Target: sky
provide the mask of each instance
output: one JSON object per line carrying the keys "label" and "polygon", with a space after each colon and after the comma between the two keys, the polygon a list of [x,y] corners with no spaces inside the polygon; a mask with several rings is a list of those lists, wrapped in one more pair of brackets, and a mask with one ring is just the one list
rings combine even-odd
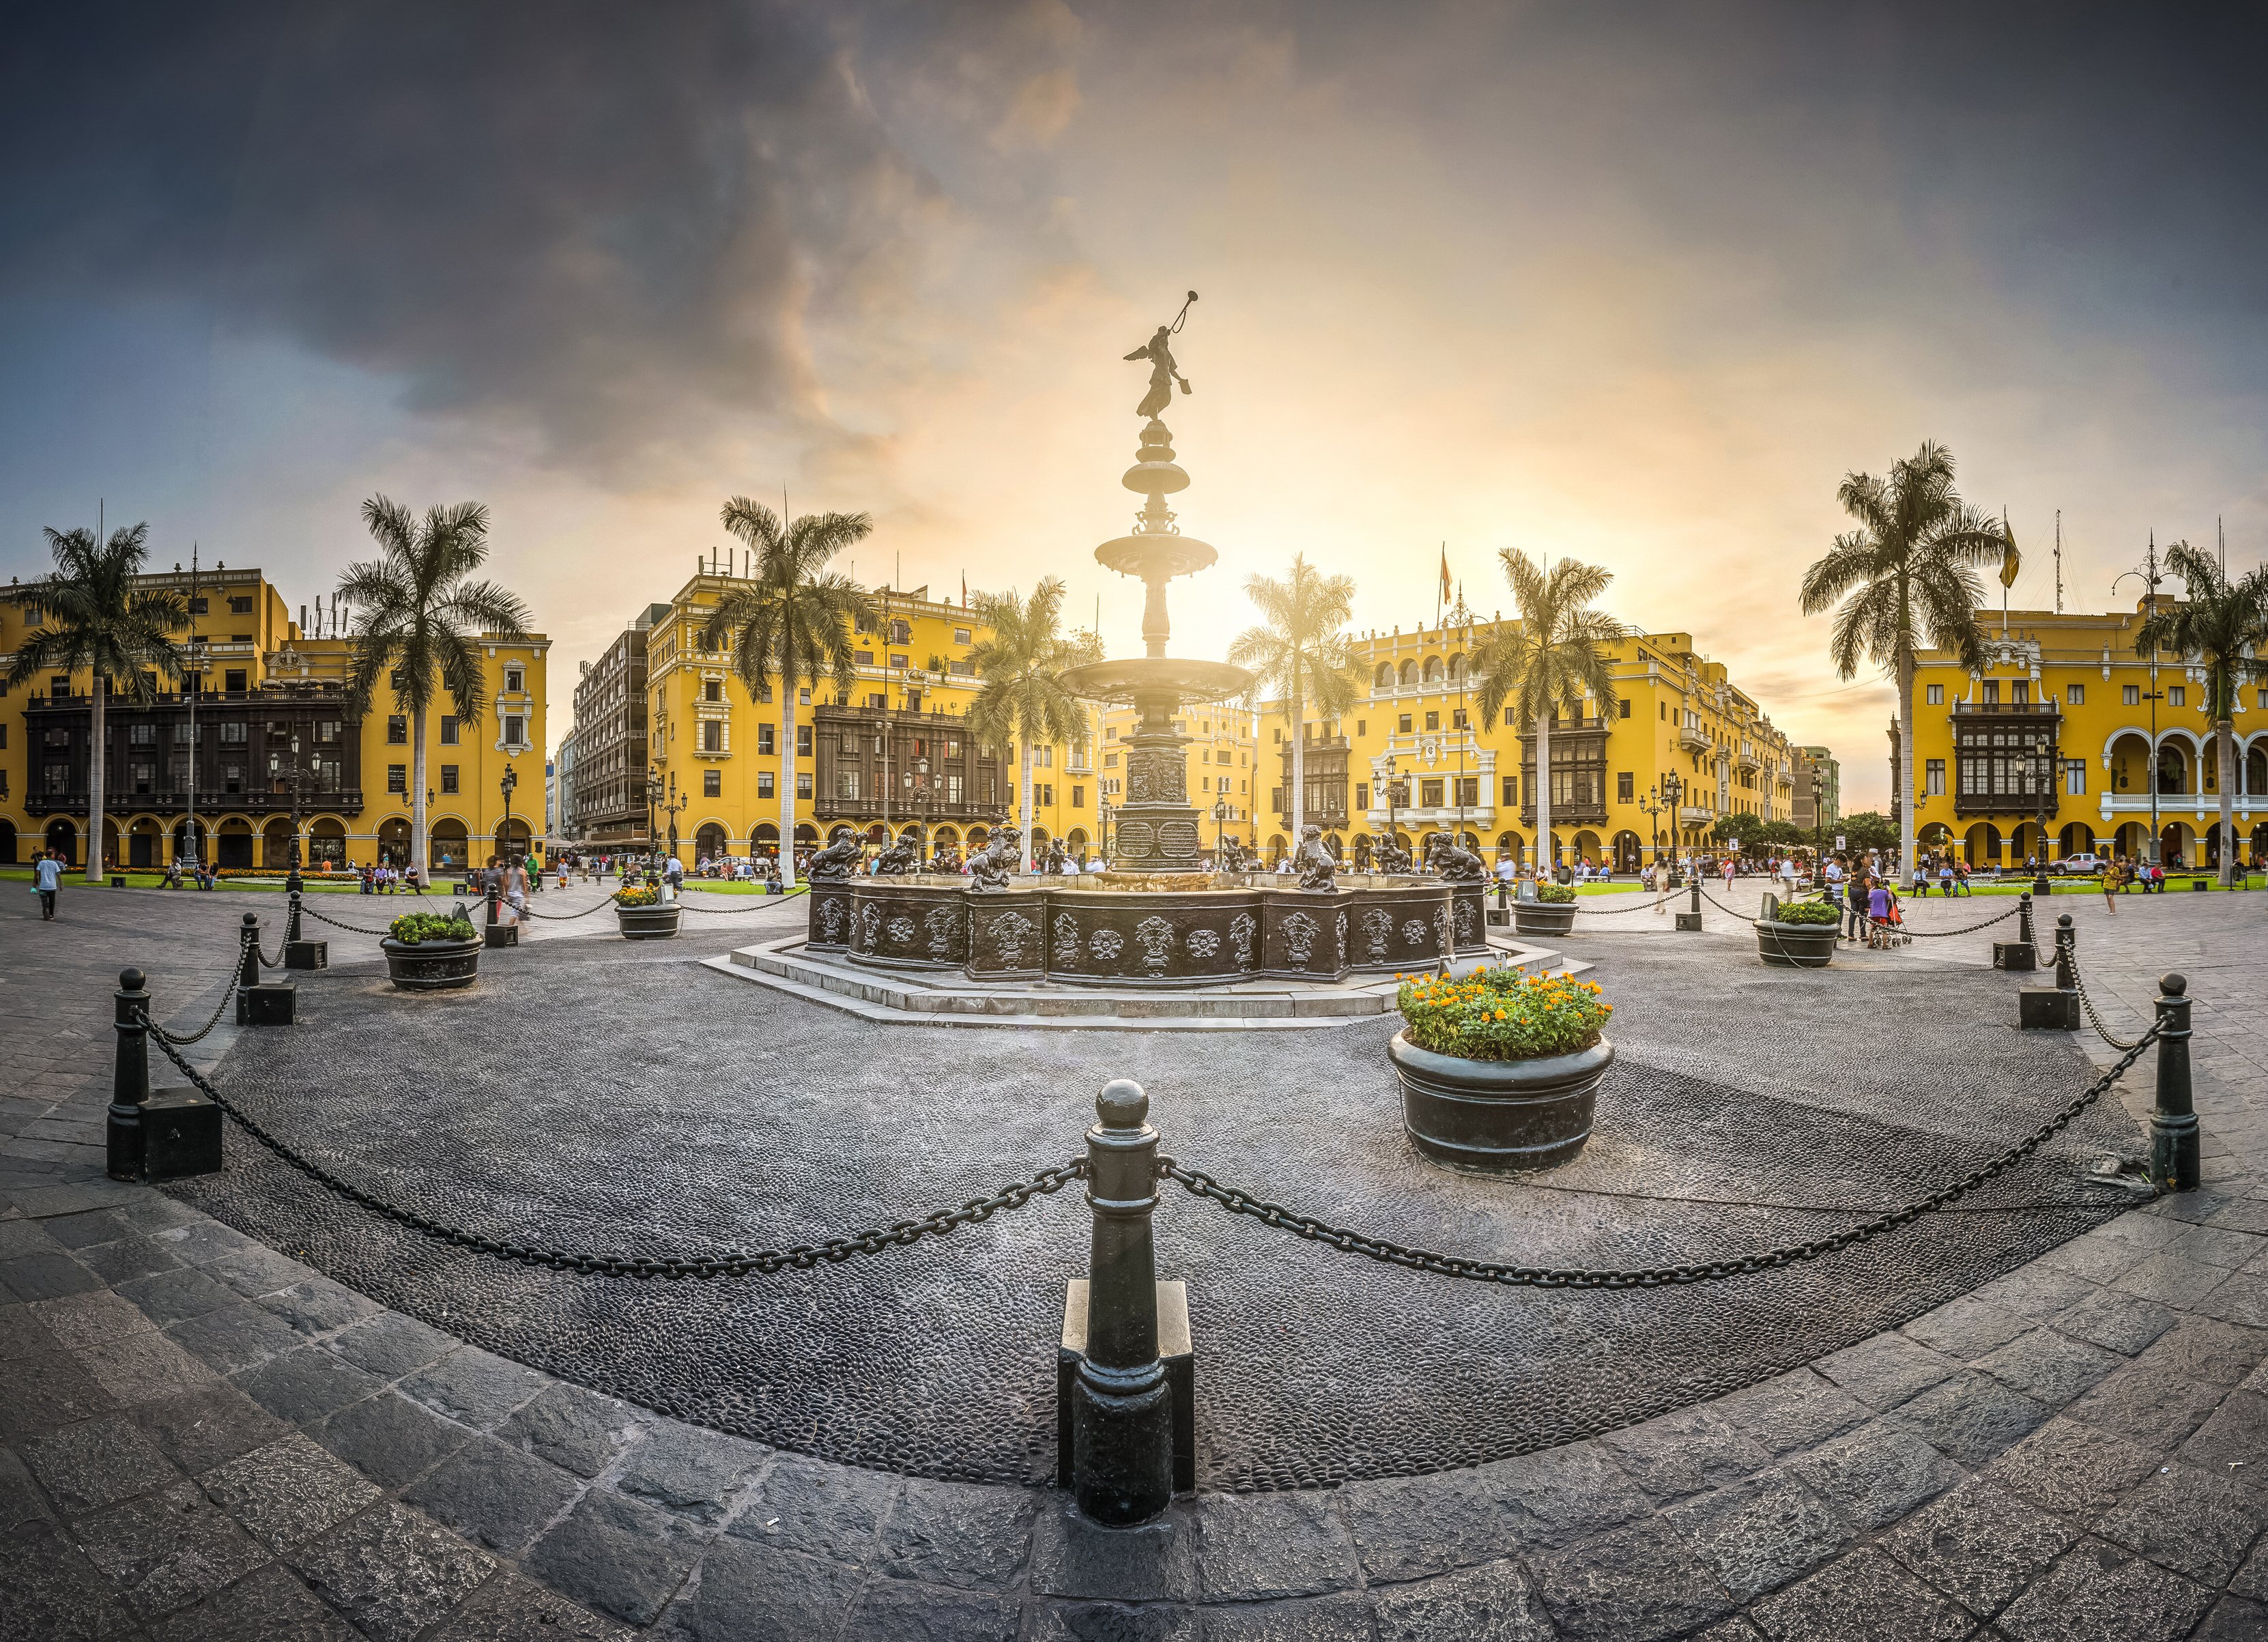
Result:
{"label": "sky", "polygon": [[2148,540],[2227,541],[2232,570],[2268,552],[2268,115],[2251,80],[2268,30],[2233,6],[1891,5],[832,4],[216,4],[72,6],[18,14],[0,61],[0,575],[46,569],[45,526],[149,522],[153,558],[258,563],[297,607],[369,551],[362,499],[488,504],[495,569],[552,637],[551,732],[568,727],[575,666],[693,571],[731,495],[873,516],[844,565],[867,585],[1002,590],[1058,574],[1115,655],[1139,653],[1140,588],[1094,563],[1093,546],[1124,531],[1144,365],[1122,359],[1198,291],[1175,350],[1194,390],[1165,414],[1191,482],[1177,511],[1219,563],[1171,589],[1175,653],[1216,657],[1253,617],[1241,585],[1300,555],[1356,580],[1359,629],[1430,622],[1441,551],[1476,612],[1508,609],[1498,550],[1575,555],[1614,571],[1609,607],[1634,626],[1691,631],[1794,739],[1837,752],[1850,810],[1885,804],[1891,692],[1878,676],[1837,679],[1795,585],[1842,528],[1838,481],[1942,442],[1970,501],[2008,516],[2025,555],[2015,604],[2051,606],[2058,510],[2066,608],[2103,608]]}

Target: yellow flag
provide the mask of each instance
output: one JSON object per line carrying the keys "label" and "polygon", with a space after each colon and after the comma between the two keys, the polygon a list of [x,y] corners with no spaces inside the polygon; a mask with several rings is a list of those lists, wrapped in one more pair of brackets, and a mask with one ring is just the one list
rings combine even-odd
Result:
{"label": "yellow flag", "polygon": [[2011,587],[2020,571],[2021,556],[2014,536],[2004,512],[2004,554],[1999,578],[2004,588]]}

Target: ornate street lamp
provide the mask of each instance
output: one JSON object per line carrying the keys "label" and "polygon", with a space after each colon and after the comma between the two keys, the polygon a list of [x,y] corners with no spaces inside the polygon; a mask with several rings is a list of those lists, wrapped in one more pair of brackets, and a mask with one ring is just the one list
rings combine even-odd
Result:
{"label": "ornate street lamp", "polygon": [[300,826],[300,789],[306,772],[299,758],[300,740],[295,733],[288,742],[291,757],[287,764],[280,753],[271,749],[269,772],[271,782],[288,783],[291,803],[291,838],[287,852],[287,867],[296,873],[301,864]]}
{"label": "ornate street lamp", "polygon": [[516,772],[509,763],[499,784],[504,804],[504,815],[501,841],[504,847],[498,851],[506,857],[506,865],[510,865],[511,811],[512,796],[518,784]]}
{"label": "ornate street lamp", "polygon": [[1228,816],[1230,807],[1225,799],[1216,800],[1211,812],[1216,822],[1217,830],[1215,860],[1216,870],[1219,870],[1222,863],[1225,832],[1225,822]]}
{"label": "ornate street lamp", "polygon": [[649,854],[653,850],[657,836],[655,815],[663,796],[663,784],[656,765],[649,764],[649,774],[645,785],[648,828]]}

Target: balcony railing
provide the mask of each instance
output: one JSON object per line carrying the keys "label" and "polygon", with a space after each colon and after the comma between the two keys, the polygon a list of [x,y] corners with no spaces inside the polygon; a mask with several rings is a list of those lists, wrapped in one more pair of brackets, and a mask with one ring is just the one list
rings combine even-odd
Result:
{"label": "balcony railing", "polygon": [[1977,715],[2021,716],[2061,718],[2061,705],[2054,701],[2019,703],[1969,703],[1956,702],[1951,706],[1954,717]]}
{"label": "balcony railing", "polygon": [[[1959,792],[1954,799],[1956,816],[2005,815],[2036,819],[2042,814],[2041,798],[2037,793],[1976,793]],[[2051,820],[2058,812],[2060,793],[2051,792],[2048,796],[2047,816]]]}
{"label": "balcony railing", "polygon": [[[226,792],[199,788],[195,801],[200,813],[290,814],[293,805],[290,792]],[[105,791],[105,810],[111,816],[132,813],[186,814],[189,803],[186,792],[139,792],[111,786]],[[356,814],[364,806],[364,794],[359,789],[303,792],[298,806],[303,816],[324,813]],[[33,814],[87,814],[90,795],[83,791],[70,793],[34,792],[26,794],[25,809]]]}

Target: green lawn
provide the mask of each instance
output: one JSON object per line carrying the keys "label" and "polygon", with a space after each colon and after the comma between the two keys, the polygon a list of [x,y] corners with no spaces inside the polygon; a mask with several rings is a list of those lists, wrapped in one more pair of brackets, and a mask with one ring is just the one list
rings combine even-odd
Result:
{"label": "green lawn", "polygon": [[[283,893],[286,887],[281,876],[271,880],[219,880],[215,887],[225,890],[246,890],[266,893]],[[127,888],[151,889],[163,887],[164,874],[140,870],[125,873]],[[310,879],[303,880],[306,893],[358,894],[358,886],[353,883],[330,882]],[[75,869],[64,875],[63,887],[66,890],[102,889],[111,887],[107,880],[90,886],[82,871]],[[0,866],[0,880],[29,881],[33,874],[29,866]],[[185,893],[197,893],[193,884],[185,881]]]}

